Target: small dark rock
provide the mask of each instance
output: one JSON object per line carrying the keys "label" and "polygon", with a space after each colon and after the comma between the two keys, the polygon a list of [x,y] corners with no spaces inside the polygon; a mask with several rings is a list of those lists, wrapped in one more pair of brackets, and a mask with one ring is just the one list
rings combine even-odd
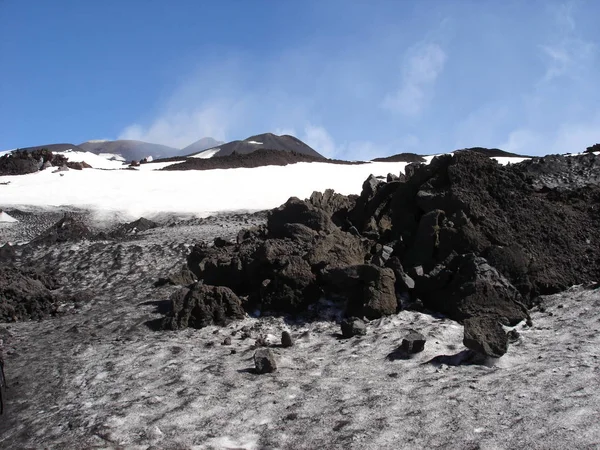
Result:
{"label": "small dark rock", "polygon": [[342,336],[345,338],[349,338],[355,336],[362,335],[366,335],[367,330],[364,321],[356,317],[352,317],[342,320],[341,325]]}
{"label": "small dark rock", "polygon": [[230,336],[228,336],[223,340],[222,345],[227,345],[225,346],[231,345],[232,341]]}
{"label": "small dark rock", "polygon": [[277,371],[277,366],[274,354],[270,349],[266,348],[260,348],[255,351],[254,356],[255,369],[258,374],[271,373]]}
{"label": "small dark rock", "polygon": [[267,347],[269,346],[269,342],[267,340],[264,336],[261,336],[255,340],[255,347]]}
{"label": "small dark rock", "polygon": [[410,330],[408,334],[403,338],[401,345],[401,350],[408,354],[412,354],[420,352],[424,350],[426,339],[422,334],[414,330]]}
{"label": "small dark rock", "polygon": [[519,332],[515,329],[512,330],[510,330],[507,334],[508,340],[510,343],[514,343],[520,340],[520,336]]}
{"label": "small dark rock", "polygon": [[287,331],[283,331],[282,334],[281,339],[281,343],[282,347],[289,348],[287,347],[292,347],[294,344],[291,334]]}

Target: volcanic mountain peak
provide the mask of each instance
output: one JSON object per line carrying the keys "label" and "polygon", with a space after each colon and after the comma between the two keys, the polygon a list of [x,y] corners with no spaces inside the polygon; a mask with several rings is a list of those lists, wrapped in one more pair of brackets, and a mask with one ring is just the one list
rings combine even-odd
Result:
{"label": "volcanic mountain peak", "polygon": [[259,149],[276,150],[294,152],[319,158],[324,158],[322,155],[300,140],[295,137],[288,135],[276,135],[272,133],[265,133],[251,136],[243,140],[237,140],[213,147],[209,150],[219,150],[213,155],[217,157],[226,156],[234,153],[241,154],[246,154],[251,153]]}

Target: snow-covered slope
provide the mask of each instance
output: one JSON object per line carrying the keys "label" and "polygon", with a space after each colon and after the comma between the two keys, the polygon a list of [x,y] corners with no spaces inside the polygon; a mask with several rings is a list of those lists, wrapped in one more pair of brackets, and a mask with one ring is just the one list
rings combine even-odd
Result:
{"label": "snow-covered slope", "polygon": [[91,152],[84,152],[72,150],[65,150],[67,151],[55,152],[55,154],[62,155],[69,159],[70,162],[85,162],[94,168],[99,169],[118,169],[123,168],[123,158],[115,157],[115,155],[109,154],[100,154],[98,155]]}
{"label": "snow-covered slope", "polygon": [[[385,176],[389,173],[398,174],[403,171],[407,163],[403,162],[384,163],[374,162],[358,165],[342,165],[315,162],[294,164],[286,166],[270,166],[248,169],[244,168],[197,171],[157,171],[173,163],[152,163],[140,165],[139,170],[97,170],[69,171],[61,175],[48,170],[35,174],[23,176],[2,176],[0,181],[11,181],[8,185],[1,187],[0,206],[57,206],[66,205],[105,211],[119,211],[134,218],[167,212],[188,213],[204,216],[219,212],[241,210],[251,211],[267,209],[279,206],[292,196],[303,198],[309,197],[313,191],[323,191],[330,188],[341,194],[359,194],[365,179],[370,175]],[[115,169],[123,167],[121,162],[108,160],[96,154],[75,152],[62,152],[72,161],[84,161],[96,168]],[[46,195],[38,195],[42,186]]]}
{"label": "snow-covered slope", "polygon": [[0,211],[0,223],[12,223],[17,222],[17,219],[14,218],[5,212],[1,210]]}
{"label": "snow-covered slope", "polygon": [[192,155],[190,155],[190,157],[195,158],[207,159],[212,157],[221,150],[219,149],[221,148],[212,148],[214,149],[205,150],[199,153]]}

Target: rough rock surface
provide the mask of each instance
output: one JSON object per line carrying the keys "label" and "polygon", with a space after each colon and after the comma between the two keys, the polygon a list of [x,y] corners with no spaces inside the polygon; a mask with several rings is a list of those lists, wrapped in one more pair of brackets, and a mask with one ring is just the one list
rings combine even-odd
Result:
{"label": "rough rock surface", "polygon": [[294,341],[289,331],[283,331],[281,337],[281,343],[282,347],[286,348],[291,347],[294,345]]}
{"label": "rough rock surface", "polygon": [[16,151],[0,157],[0,176],[5,175],[22,175],[36,172],[42,169],[46,163],[56,166],[66,165],[68,159],[61,155],[56,155],[46,149],[39,149],[32,151]]}
{"label": "rough rock surface", "polygon": [[501,324],[497,319],[486,317],[472,317],[464,320],[464,337],[463,342],[466,347],[478,353],[494,358],[498,358],[504,355],[508,349],[508,337]]}
{"label": "rough rock surface", "polygon": [[51,291],[58,287],[55,280],[42,274],[38,274],[14,267],[0,266],[0,322],[31,320],[41,319],[56,313],[60,298]]}
{"label": "rough rock surface", "polygon": [[401,344],[400,349],[407,354],[413,354],[421,352],[424,350],[426,342],[426,338],[420,333],[414,330],[410,330],[408,334],[403,338]]}
{"label": "rough rock surface", "polygon": [[228,287],[238,295],[248,299],[243,307],[249,312],[297,313],[309,310],[323,294],[343,298],[346,303],[345,315],[376,319],[416,305],[445,314],[459,322],[472,317],[490,317],[510,326],[529,318],[527,309],[534,305],[536,296],[563,290],[566,286],[600,280],[600,229],[594,225],[600,220],[600,192],[597,155],[535,158],[519,164],[503,166],[488,157],[483,148],[437,157],[428,165],[417,163],[407,165],[404,178],[391,177],[389,182],[372,175],[365,181],[359,197],[344,197],[329,191],[314,194],[307,200],[292,198],[268,214],[266,226],[241,232],[236,243],[197,244],[188,256],[187,265],[198,279],[209,285]]}
{"label": "rough rock surface", "polygon": [[188,288],[184,288],[174,293],[171,298],[171,304],[172,310],[169,316],[164,319],[164,328],[176,330],[188,327],[199,328],[214,324],[223,325],[234,319],[242,319],[245,315],[242,305],[242,301],[229,288],[220,286],[209,286],[198,282]]}
{"label": "rough rock surface", "polygon": [[363,336],[367,334],[367,329],[364,321],[358,318],[354,317],[344,319],[341,323],[341,327],[342,337],[346,338],[350,338],[356,336]]}
{"label": "rough rock surface", "polygon": [[271,373],[277,371],[277,365],[276,361],[275,356],[271,349],[265,348],[260,348],[255,351],[253,359],[255,366],[256,373],[260,374]]}
{"label": "rough rock surface", "polygon": [[395,313],[397,309],[397,301],[394,288],[395,278],[393,271],[387,268],[381,268],[374,265],[364,264],[365,265],[349,266],[327,270],[323,276],[325,291],[331,294],[341,295],[348,299],[347,313],[351,315],[364,316],[371,320]]}
{"label": "rough rock surface", "polygon": [[70,241],[77,241],[86,238],[91,237],[92,233],[85,223],[78,217],[66,214],[65,214],[64,217],[32,241],[35,244],[43,244],[45,245]]}

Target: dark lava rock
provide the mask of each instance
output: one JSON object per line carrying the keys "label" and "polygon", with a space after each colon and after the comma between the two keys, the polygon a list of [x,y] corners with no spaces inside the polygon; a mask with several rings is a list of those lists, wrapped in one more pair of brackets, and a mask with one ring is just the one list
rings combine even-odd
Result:
{"label": "dark lava rock", "polygon": [[585,152],[587,153],[600,152],[600,144],[598,143],[595,144],[591,146],[586,148]]}
{"label": "dark lava rock", "polygon": [[394,288],[395,278],[393,270],[368,264],[329,269],[323,275],[326,291],[348,298],[347,315],[365,316],[371,320],[395,313],[397,309],[397,301]]}
{"label": "dark lava rock", "polygon": [[0,176],[5,175],[22,175],[36,172],[42,169],[47,162],[55,166],[61,166],[67,164],[67,159],[61,155],[56,155],[47,149],[42,148],[31,151],[15,151],[0,157]]}
{"label": "dark lava rock", "polygon": [[260,374],[271,373],[277,371],[277,365],[276,361],[275,356],[272,351],[268,348],[260,348],[255,351],[254,356],[254,360],[256,373]]}
{"label": "dark lava rock", "polygon": [[420,297],[428,308],[446,314],[451,318],[460,321],[470,317],[479,316],[490,316],[500,320],[507,325],[515,325],[529,316],[521,295],[513,285],[484,259],[473,254],[466,255],[458,255],[450,260],[447,265],[440,265],[427,275],[419,278],[417,284]]}
{"label": "dark lava rock", "polygon": [[225,325],[234,319],[242,319],[245,315],[240,298],[229,288],[220,286],[208,286],[200,283],[196,283],[189,288],[185,288],[177,292],[171,297],[172,309],[170,315],[163,320],[163,328],[175,330],[188,327],[201,328],[210,325]]}
{"label": "dark lava rock", "polygon": [[378,162],[401,162],[418,163],[422,163],[426,161],[422,155],[418,155],[414,153],[400,153],[392,156],[376,158],[371,161]]}
{"label": "dark lava rock", "polygon": [[356,336],[366,335],[367,329],[364,321],[356,317],[353,317],[342,320],[341,325],[342,336],[345,338],[350,338]]}
{"label": "dark lava rock", "polygon": [[291,335],[288,331],[284,331],[282,332],[281,341],[281,345],[286,348],[291,347],[295,344]]}
{"label": "dark lava rock", "polygon": [[232,340],[230,336],[228,336],[223,340],[222,345],[227,346],[231,345],[232,341]]}
{"label": "dark lava rock", "polygon": [[294,198],[269,213],[267,225],[238,233],[237,243],[220,246],[196,245],[188,257],[187,265],[197,278],[208,285],[227,287],[248,301],[243,306],[249,311],[288,313],[306,312],[324,293],[348,298],[348,314],[375,318],[398,311],[397,294],[405,304],[440,312],[460,321],[475,317],[487,317],[507,325],[513,325],[524,319],[529,320],[527,309],[538,295],[558,292],[573,284],[587,284],[600,278],[600,191],[598,157],[591,152],[583,156],[534,158],[523,163],[503,166],[488,157],[497,150],[473,149],[435,157],[430,164],[412,163],[406,166],[405,176],[385,182],[372,175],[366,180],[360,196],[351,198],[329,192],[313,194],[307,202]]}
{"label": "dark lava rock", "polygon": [[70,241],[79,241],[91,237],[92,235],[91,231],[79,217],[78,217],[67,214],[56,223],[33,240],[32,243],[37,244],[45,244],[45,245]]}
{"label": "dark lava rock", "polygon": [[0,263],[10,263],[15,260],[13,259],[16,257],[16,253],[14,247],[8,243],[3,244],[5,245],[0,246]]}
{"label": "dark lava rock", "polygon": [[400,349],[407,354],[412,354],[420,352],[424,350],[426,339],[422,334],[414,330],[410,330],[408,334],[404,337],[401,344]]}
{"label": "dark lava rock", "polygon": [[302,224],[313,230],[317,231],[332,232],[335,226],[328,215],[324,210],[316,208],[308,202],[292,197],[282,206],[271,211],[268,216],[267,221],[267,225],[270,235],[274,237],[278,237],[282,235],[284,225],[292,223]]}
{"label": "dark lava rock", "polygon": [[159,278],[154,284],[155,287],[158,287],[166,285],[174,285],[187,286],[196,282],[196,278],[193,272],[189,269],[187,265],[183,265],[179,270],[177,270],[168,277],[166,278]]}
{"label": "dark lava rock", "polygon": [[130,223],[121,225],[117,230],[115,230],[114,234],[119,235],[124,235],[141,233],[157,227],[158,225],[157,223],[148,219],[142,217]]}
{"label": "dark lava rock", "polygon": [[520,337],[520,333],[515,329],[508,331],[507,335],[509,343],[515,343],[519,341]]}
{"label": "dark lava rock", "polygon": [[407,292],[415,288],[415,281],[409,275],[405,273],[401,262],[399,258],[395,256],[391,256],[386,263],[386,267],[390,268],[394,273],[396,281],[395,288],[397,293]]}
{"label": "dark lava rock", "polygon": [[314,241],[312,248],[309,249],[305,256],[308,263],[313,267],[327,268],[340,267],[351,265],[356,265],[364,263],[369,250],[367,242],[356,236],[350,233],[344,232],[339,229],[325,236],[321,236]]}
{"label": "dark lava rock", "polygon": [[57,312],[60,298],[50,291],[57,287],[55,282],[43,276],[38,276],[34,273],[30,273],[18,268],[0,266],[0,321],[4,322],[42,319]]}
{"label": "dark lava rock", "polygon": [[495,358],[503,356],[508,351],[508,337],[499,321],[496,319],[488,317],[472,317],[464,321],[464,337],[463,342],[466,347],[478,353]]}
{"label": "dark lava rock", "polygon": [[317,208],[326,212],[334,223],[339,227],[342,227],[346,225],[349,211],[352,210],[355,205],[358,196],[354,195],[347,196],[336,193],[331,189],[327,189],[323,193],[314,191],[308,200],[309,203]]}
{"label": "dark lava rock", "polygon": [[592,153],[586,153],[586,154],[574,157],[567,157],[560,155],[550,155],[540,158],[534,158],[520,163],[521,171],[527,182],[537,191],[547,191],[555,189],[564,190],[571,190],[578,189],[591,184],[600,185],[600,155],[596,155]]}
{"label": "dark lava rock", "polygon": [[80,162],[74,162],[68,161],[66,164],[67,167],[71,169],[78,170],[82,170],[86,168],[92,168],[92,166],[91,166],[84,161]]}

